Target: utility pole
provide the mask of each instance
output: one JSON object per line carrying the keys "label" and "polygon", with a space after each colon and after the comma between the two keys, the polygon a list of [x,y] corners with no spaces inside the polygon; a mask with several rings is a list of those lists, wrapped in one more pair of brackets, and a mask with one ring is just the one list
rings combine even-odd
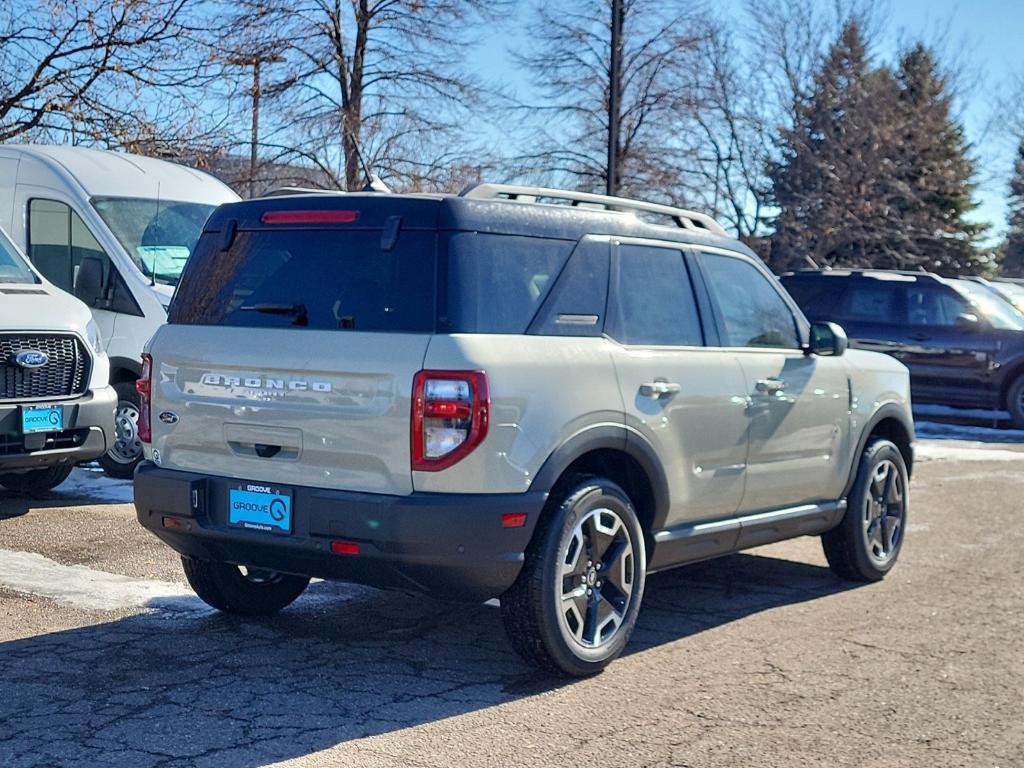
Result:
{"label": "utility pole", "polygon": [[249,197],[255,197],[258,159],[259,125],[259,109],[262,92],[261,83],[261,65],[265,63],[276,63],[282,61],[283,57],[269,50],[252,54],[234,56],[227,59],[228,64],[236,66],[247,66],[252,67],[253,75],[253,82],[251,91],[252,107],[250,153],[248,183]]}
{"label": "utility pole", "polygon": [[607,194],[614,197],[618,192],[619,170],[618,166],[619,142],[619,127],[621,115],[622,61],[622,34],[624,10],[622,0],[612,0],[609,80],[607,182],[606,186]]}

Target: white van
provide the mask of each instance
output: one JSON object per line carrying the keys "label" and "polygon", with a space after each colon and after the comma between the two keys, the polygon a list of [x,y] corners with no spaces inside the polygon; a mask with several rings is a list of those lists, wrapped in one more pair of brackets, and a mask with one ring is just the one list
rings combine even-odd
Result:
{"label": "white van", "polygon": [[109,384],[109,366],[96,323],[83,303],[40,278],[8,239],[0,231],[0,486],[17,493],[38,493],[57,486],[67,478],[76,463],[103,456],[113,438],[116,394]]}
{"label": "white van", "polygon": [[70,146],[0,145],[0,224],[45,278],[62,290],[72,293],[89,306],[105,343],[111,366],[110,381],[118,395],[116,438],[100,461],[109,475],[130,478],[143,452],[137,436],[138,400],[134,384],[141,371],[141,352],[146,342],[166,319],[166,311],[178,277],[211,211],[220,204],[240,199],[224,184],[208,174],[173,163],[135,155]]}

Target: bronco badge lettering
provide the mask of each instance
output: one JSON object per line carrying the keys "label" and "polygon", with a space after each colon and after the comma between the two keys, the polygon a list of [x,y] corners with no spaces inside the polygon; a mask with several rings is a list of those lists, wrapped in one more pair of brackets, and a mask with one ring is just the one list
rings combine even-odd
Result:
{"label": "bronco badge lettering", "polygon": [[257,376],[253,377],[245,377],[231,376],[215,373],[204,373],[200,379],[200,383],[204,385],[229,388],[238,387],[268,391],[299,391],[332,392],[332,385],[328,382],[298,380],[292,379],[288,380]]}

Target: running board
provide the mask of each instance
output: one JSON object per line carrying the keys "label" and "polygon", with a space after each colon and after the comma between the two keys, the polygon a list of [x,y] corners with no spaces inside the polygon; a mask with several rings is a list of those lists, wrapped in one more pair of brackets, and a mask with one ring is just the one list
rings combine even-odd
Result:
{"label": "running board", "polygon": [[846,500],[804,504],[775,510],[764,511],[712,522],[688,523],[659,531],[654,536],[654,548],[648,567],[650,572],[682,564],[702,560],[774,542],[805,535],[818,535],[837,525],[842,518],[847,506]]}

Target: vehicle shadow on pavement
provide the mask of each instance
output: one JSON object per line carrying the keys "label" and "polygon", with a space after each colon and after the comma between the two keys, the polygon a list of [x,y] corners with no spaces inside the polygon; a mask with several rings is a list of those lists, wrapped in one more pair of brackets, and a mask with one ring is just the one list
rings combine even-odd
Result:
{"label": "vehicle shadow on pavement", "polygon": [[[267,621],[243,621],[210,612],[192,598],[161,598],[150,612],[114,621],[0,644],[0,760],[5,768],[45,765],[92,766],[250,768],[318,752],[345,742],[484,709],[574,683],[530,670],[512,653],[503,633],[499,611],[493,607],[456,605],[344,585],[318,583],[290,609]],[[629,653],[638,653],[768,609],[823,597],[847,588],[822,567],[756,555],[742,554],[650,577],[645,604]]]}
{"label": "vehicle shadow on pavement", "polygon": [[16,493],[0,487],[0,519],[18,517],[35,510],[58,507],[63,508],[112,504],[124,504],[131,503],[133,496],[133,489],[131,480],[113,480],[106,477],[100,472],[90,469],[77,468],[67,480],[55,489],[32,496]]}

